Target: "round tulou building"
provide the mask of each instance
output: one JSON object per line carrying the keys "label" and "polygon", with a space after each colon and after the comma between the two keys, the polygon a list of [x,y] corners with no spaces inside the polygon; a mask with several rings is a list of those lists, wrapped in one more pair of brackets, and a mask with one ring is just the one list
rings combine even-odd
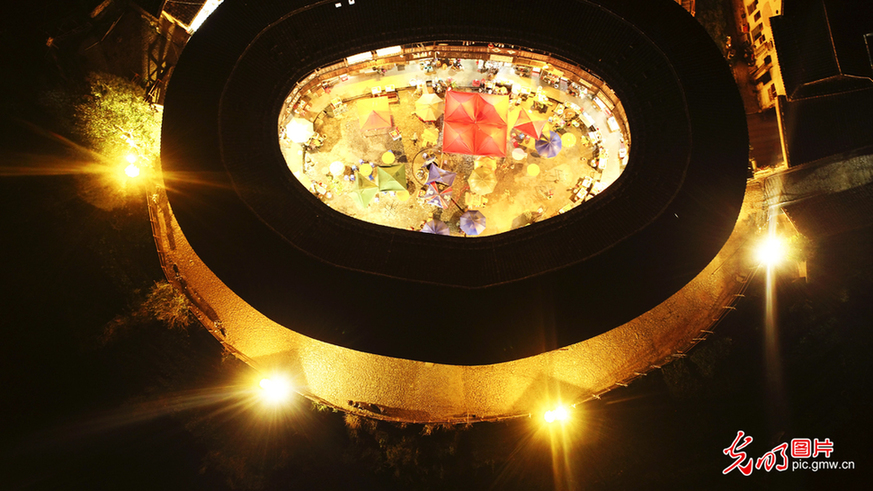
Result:
{"label": "round tulou building", "polygon": [[[528,415],[557,401],[581,402],[655,365],[696,335],[679,311],[701,308],[681,295],[719,260],[738,219],[745,193],[748,140],[743,107],[727,63],[702,27],[673,1],[571,0],[533,4],[514,0],[469,2],[372,0],[315,1],[224,1],[186,44],[167,89],[162,136],[162,165],[172,239],[167,254],[222,342],[261,372],[286,372],[301,394],[348,411],[402,421],[469,421]],[[699,293],[694,298],[713,303],[725,292]]]}

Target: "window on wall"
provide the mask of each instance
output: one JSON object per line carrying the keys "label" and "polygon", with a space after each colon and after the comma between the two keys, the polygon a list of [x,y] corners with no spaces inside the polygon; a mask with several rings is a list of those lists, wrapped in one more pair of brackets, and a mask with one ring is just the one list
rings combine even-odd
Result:
{"label": "window on wall", "polygon": [[771,73],[769,69],[761,76],[761,77],[756,80],[756,84],[760,85],[769,83],[772,79]]}
{"label": "window on wall", "polygon": [[775,100],[777,96],[776,88],[774,83],[769,84],[768,93],[769,96],[771,101]]}
{"label": "window on wall", "polygon": [[759,11],[755,13],[753,18],[754,18],[755,21],[759,21],[761,17],[761,15],[760,11]]}
{"label": "window on wall", "polygon": [[756,10],[758,5],[758,1],[757,0],[753,0],[747,7],[748,14],[750,15]]}
{"label": "window on wall", "polygon": [[765,65],[771,64],[772,63],[772,59],[771,55],[767,55],[764,59],[763,61]]}
{"label": "window on wall", "polygon": [[752,36],[754,40],[758,40],[759,37],[761,37],[763,29],[763,23],[761,23],[756,26],[752,31]]}

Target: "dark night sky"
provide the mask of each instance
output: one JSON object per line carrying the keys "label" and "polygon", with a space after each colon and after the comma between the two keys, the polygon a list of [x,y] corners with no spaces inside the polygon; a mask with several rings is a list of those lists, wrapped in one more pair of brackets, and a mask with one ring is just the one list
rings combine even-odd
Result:
{"label": "dark night sky", "polygon": [[[530,421],[482,425],[423,436],[421,425],[402,429],[382,424],[351,438],[339,414],[313,410],[306,401],[295,401],[290,411],[270,420],[232,393],[252,371],[230,359],[225,361],[211,336],[194,328],[186,335],[147,321],[134,321],[110,343],[99,343],[108,322],[135,309],[144,289],[160,278],[142,196],[130,195],[125,205],[111,211],[99,210],[81,197],[87,178],[8,175],[10,168],[34,168],[78,161],[77,153],[43,132],[60,128],[35,102],[40,91],[61,81],[44,45],[46,34],[69,18],[59,5],[72,11],[95,2],[45,2],[53,9],[41,9],[28,2],[20,16],[4,14],[2,98],[0,209],[3,268],[0,301],[0,329],[4,343],[0,405],[4,428],[0,435],[0,476],[6,489],[332,489],[576,489],[677,488],[844,489],[873,476],[873,460],[866,440],[871,434],[871,320],[873,312],[873,229],[866,229],[818,241],[809,285],[784,279],[778,282],[778,323],[780,335],[782,384],[775,388],[766,382],[773,368],[763,358],[763,276],[757,277],[736,310],[717,329],[717,333],[688,357],[582,408],[557,467],[562,478],[555,480],[548,435]],[[792,438],[830,438],[834,443],[833,460],[854,460],[855,471],[756,471],[749,477],[720,473],[732,461],[721,453],[741,429],[755,438],[748,453],[755,457]]]}

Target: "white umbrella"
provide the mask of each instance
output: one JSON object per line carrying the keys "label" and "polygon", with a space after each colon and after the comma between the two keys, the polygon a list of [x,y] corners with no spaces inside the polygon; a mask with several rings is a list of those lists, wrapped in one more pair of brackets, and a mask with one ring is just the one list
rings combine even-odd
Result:
{"label": "white umbrella", "polygon": [[329,169],[330,173],[334,176],[337,177],[343,174],[345,170],[345,165],[340,161],[335,161],[330,164]]}

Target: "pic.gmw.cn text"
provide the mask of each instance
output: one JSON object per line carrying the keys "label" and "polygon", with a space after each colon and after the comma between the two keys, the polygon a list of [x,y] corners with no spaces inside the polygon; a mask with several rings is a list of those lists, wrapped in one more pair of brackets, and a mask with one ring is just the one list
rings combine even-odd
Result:
{"label": "pic.gmw.cn text", "polygon": [[[737,470],[745,476],[750,476],[754,470],[769,472],[773,470],[781,472],[791,469],[792,471],[803,470],[810,470],[814,472],[821,470],[850,470],[855,468],[854,461],[845,461],[829,460],[834,449],[834,442],[827,438],[823,439],[795,438],[788,442],[783,442],[756,459],[748,456],[747,452],[743,451],[753,441],[753,437],[747,435],[740,429],[731,445],[724,449],[722,453],[735,460],[721,472],[726,475],[732,471]],[[828,460],[811,460],[823,457]]]}

